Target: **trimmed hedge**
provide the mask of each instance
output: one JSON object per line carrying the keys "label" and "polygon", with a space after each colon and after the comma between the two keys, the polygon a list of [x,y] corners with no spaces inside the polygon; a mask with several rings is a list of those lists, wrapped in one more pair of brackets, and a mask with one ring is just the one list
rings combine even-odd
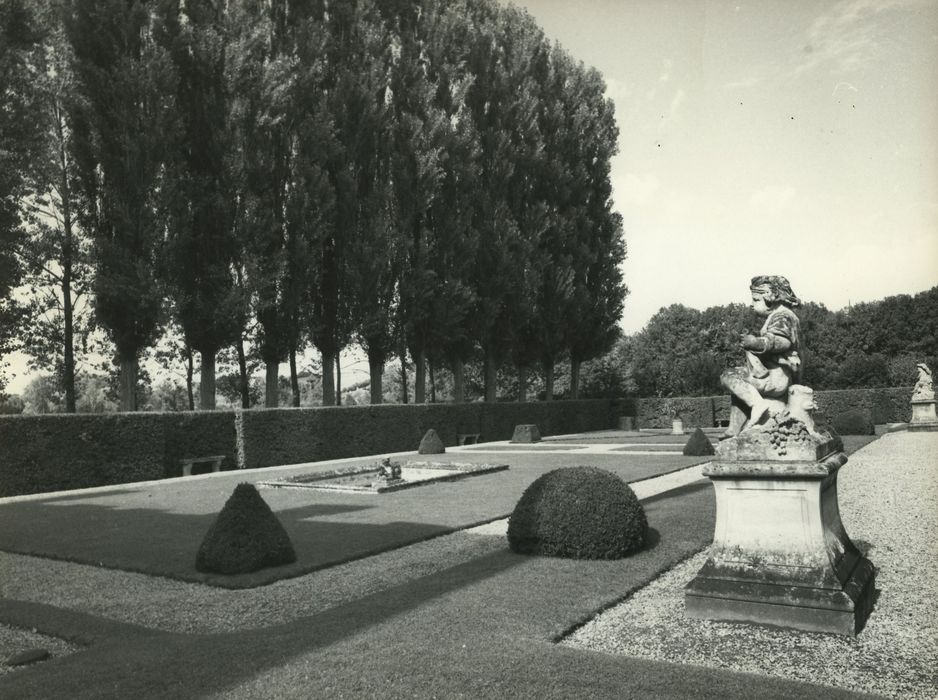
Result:
{"label": "trimmed hedge", "polygon": [[0,421],[0,497],[161,478],[164,474],[162,431],[156,430],[151,415],[129,414],[96,414],[25,416],[4,416]]}
{"label": "trimmed hedge", "polygon": [[264,568],[289,564],[296,561],[295,550],[283,525],[251,483],[241,483],[234,490],[205,536],[197,553],[195,568],[201,572],[228,575],[253,572]]}
{"label": "trimmed hedge", "polygon": [[608,399],[527,403],[394,405],[208,412],[91,414],[24,416],[0,416],[0,497],[107,485],[181,476],[180,458],[225,454],[222,469],[251,468],[415,450],[424,434],[433,427],[446,445],[455,445],[459,434],[479,433],[484,441],[509,440],[516,423],[536,423],[542,435],[610,428],[613,420]]}
{"label": "trimmed hedge", "polygon": [[179,458],[224,454],[223,469],[236,469],[236,439],[233,412],[186,412],[168,413],[59,414],[35,416],[0,416],[0,497],[159,479],[182,475]]}
{"label": "trimmed hedge", "polygon": [[[874,424],[908,422],[911,418],[911,403],[912,387],[815,391],[815,398],[819,411],[831,419],[857,409],[870,409]],[[638,428],[671,428],[671,418],[667,410],[668,399],[663,398],[624,399],[615,403],[614,415],[633,415],[637,417]],[[692,407],[684,415],[685,427],[713,427],[729,419],[730,395],[722,396],[681,398]]]}
{"label": "trimmed hedge", "polygon": [[615,474],[599,468],[584,466],[557,469],[543,474],[524,491],[509,519],[507,536],[511,550],[517,553],[579,559],[619,559],[641,549],[645,542],[648,526],[644,509],[631,487]]}
{"label": "trimmed hedge", "polygon": [[428,429],[434,429],[445,445],[457,445],[459,434],[479,434],[482,441],[509,440],[518,423],[536,423],[542,435],[579,432],[609,428],[613,424],[609,400],[591,400],[518,403],[406,404],[298,409],[260,409],[243,412],[244,467],[251,468],[415,450]]}

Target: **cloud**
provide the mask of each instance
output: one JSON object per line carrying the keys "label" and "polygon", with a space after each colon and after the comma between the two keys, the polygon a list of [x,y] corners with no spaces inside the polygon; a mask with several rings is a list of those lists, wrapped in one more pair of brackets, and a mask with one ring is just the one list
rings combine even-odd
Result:
{"label": "cloud", "polygon": [[802,56],[792,69],[796,76],[817,68],[822,68],[841,73],[848,73],[863,67],[878,56],[883,48],[887,20],[897,13],[922,4],[924,0],[842,0],[812,22],[806,33]]}
{"label": "cloud", "polygon": [[671,102],[669,112],[669,116],[672,120],[677,118],[681,106],[686,98],[686,94],[685,89],[681,88],[677,90]]}
{"label": "cloud", "polygon": [[761,214],[777,214],[783,211],[792,201],[796,195],[796,189],[791,185],[787,184],[785,185],[771,185],[755,192],[751,196],[749,202],[750,209]]}

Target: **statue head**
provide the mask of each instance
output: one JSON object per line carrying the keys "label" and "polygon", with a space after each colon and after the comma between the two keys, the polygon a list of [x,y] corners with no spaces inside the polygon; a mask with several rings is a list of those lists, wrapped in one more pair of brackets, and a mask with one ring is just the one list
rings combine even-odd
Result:
{"label": "statue head", "polygon": [[752,306],[754,310],[762,315],[768,314],[771,309],[781,304],[790,308],[799,306],[801,302],[795,295],[787,279],[782,276],[757,276],[752,278],[750,288],[752,296]]}

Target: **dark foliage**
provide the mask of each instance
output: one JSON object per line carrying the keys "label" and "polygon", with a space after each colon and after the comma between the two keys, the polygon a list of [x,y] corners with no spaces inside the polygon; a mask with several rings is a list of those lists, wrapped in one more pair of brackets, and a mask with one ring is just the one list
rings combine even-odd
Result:
{"label": "dark foliage", "polygon": [[707,456],[715,454],[714,446],[703,432],[701,428],[698,427],[684,446],[683,451],[683,456]]}
{"label": "dark foliage", "polygon": [[445,447],[441,439],[435,430],[430,427],[424,435],[420,443],[418,450],[418,454],[439,454],[445,452]]}
{"label": "dark foliage", "polygon": [[253,572],[263,568],[288,564],[297,559],[291,542],[283,526],[252,483],[241,483],[235,489],[204,538],[197,554],[195,567],[198,571],[228,575]]}
{"label": "dark foliage", "polygon": [[831,425],[838,434],[843,435],[870,435],[874,434],[874,425],[870,408],[858,408],[839,413],[834,415],[831,420]]}
{"label": "dark foliage", "polygon": [[631,488],[617,476],[607,471],[592,467],[575,467],[554,470],[541,476],[526,489],[509,520],[508,535],[509,545],[514,552],[580,559],[620,559],[644,547],[647,530],[647,520],[643,508]]}

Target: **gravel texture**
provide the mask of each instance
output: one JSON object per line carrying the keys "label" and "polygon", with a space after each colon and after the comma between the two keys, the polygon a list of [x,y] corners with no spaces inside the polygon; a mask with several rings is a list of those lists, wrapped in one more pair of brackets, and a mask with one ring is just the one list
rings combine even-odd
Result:
{"label": "gravel texture", "polygon": [[49,652],[51,658],[62,656],[78,651],[80,647],[69,643],[64,640],[35,632],[30,630],[16,628],[5,625],[0,625],[0,675],[15,671],[20,667],[8,665],[7,661],[14,656],[33,649],[43,649]]}
{"label": "gravel texture", "polygon": [[872,561],[877,570],[876,585],[879,595],[865,628],[856,639],[750,625],[712,622],[684,618],[684,585],[694,577],[706,558],[706,552],[696,555],[579,629],[564,641],[565,645],[609,653],[720,668],[811,682],[902,699],[933,699],[938,697],[938,617],[934,614],[938,593],[938,433],[899,433],[887,435],[851,456],[839,474],[838,485],[841,516],[849,536]]}

